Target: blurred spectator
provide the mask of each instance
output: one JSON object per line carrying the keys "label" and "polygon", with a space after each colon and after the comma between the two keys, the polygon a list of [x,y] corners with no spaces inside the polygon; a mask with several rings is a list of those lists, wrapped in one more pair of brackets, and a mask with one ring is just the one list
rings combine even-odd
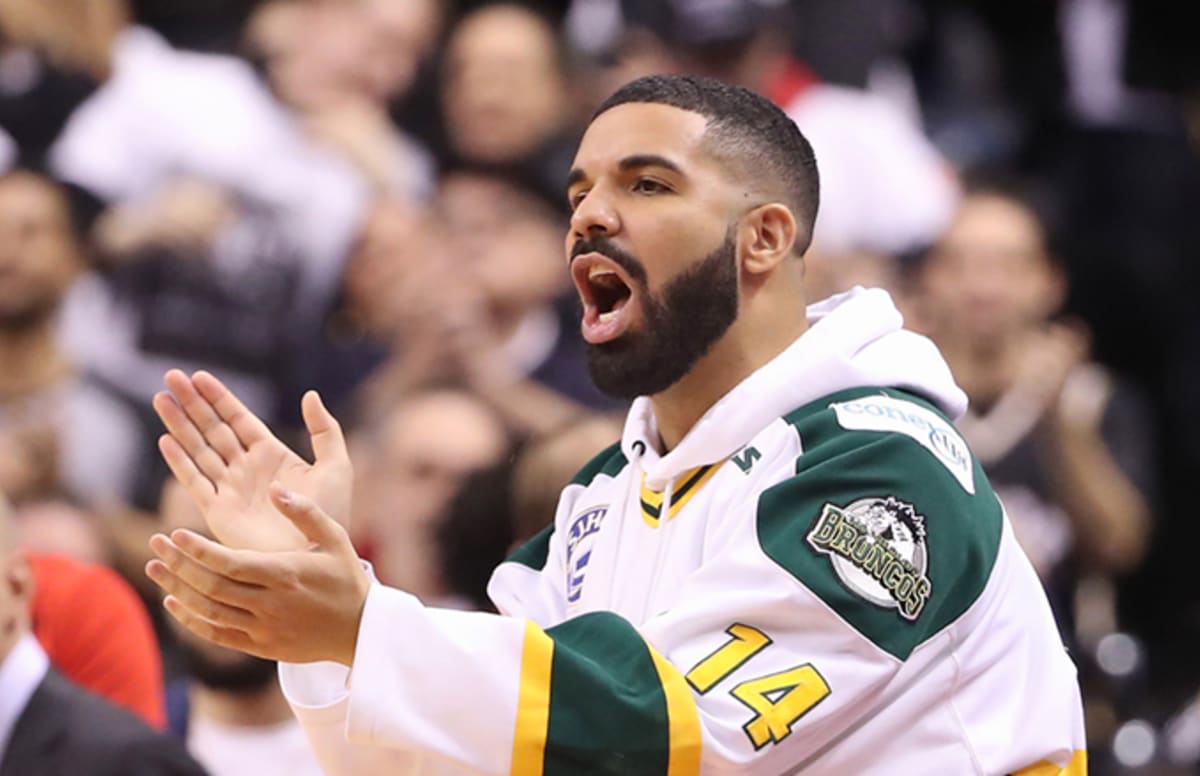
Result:
{"label": "blurred spectator", "polygon": [[[185,675],[169,684],[167,698],[170,730],[186,742],[189,752],[215,776],[263,776],[276,773],[291,776],[320,776],[322,772],[303,732],[285,700],[278,683],[276,663],[212,644],[198,637],[169,617],[175,648]],[[160,529],[168,533],[181,527],[210,537],[203,518],[181,486],[172,479],[164,489]]]}
{"label": "blurred spectator", "polygon": [[[261,68],[275,97],[289,109],[309,139],[340,154],[379,189],[409,197],[428,197],[432,188],[433,166],[428,154],[392,124],[388,111],[389,103],[410,87],[422,42],[421,19],[410,20],[407,13],[391,13],[360,3],[335,3],[306,0],[270,0],[259,8],[247,26],[245,50],[251,61]],[[419,29],[405,29],[407,21]]]}
{"label": "blurred spectator", "polygon": [[535,437],[523,446],[514,464],[512,491],[513,506],[512,551],[553,523],[560,494],[571,478],[596,454],[620,439],[624,419],[618,415],[590,415]]}
{"label": "blurred spectator", "polygon": [[1053,321],[1066,293],[1066,277],[1047,247],[1045,228],[1016,188],[981,187],[969,194],[951,227],[930,252],[921,271],[931,331],[972,405],[958,424],[1006,506],[1018,538],[1046,584],[1060,620],[1069,623],[1075,573],[1081,568],[1116,575],[1136,568],[1144,552],[1152,517],[1148,500],[1154,492],[1153,442],[1145,406],[1128,385],[1088,359],[1088,337],[1079,325]]}
{"label": "blurred spectator", "polygon": [[498,464],[466,474],[458,484],[457,490],[449,500],[437,528],[436,537],[441,576],[449,593],[460,598],[465,606],[475,610],[496,611],[485,590],[495,568],[504,560],[512,543],[513,529],[513,457],[508,453]]}
{"label": "blurred spectator", "polygon": [[33,572],[34,590],[31,613],[34,634],[55,668],[70,680],[138,716],[155,729],[163,729],[166,724],[162,659],[150,620],[140,599],[127,582],[107,567],[62,556],[30,553],[29,560]]}
{"label": "blurred spectator", "polygon": [[333,348],[319,366],[323,383],[345,394],[345,374],[377,367],[360,392],[359,417],[370,418],[416,387],[447,382],[465,385],[499,411],[509,425],[522,432],[550,427],[581,411],[581,402],[612,406],[612,402],[599,395],[588,380],[574,299],[562,293],[566,284],[561,255],[561,236],[548,208],[536,198],[490,175],[456,173],[444,179],[433,211],[396,201],[381,202],[373,212],[347,268],[341,311],[328,328]]}
{"label": "blurred spectator", "polygon": [[[555,417],[551,395],[539,401],[534,385],[544,386],[578,403],[608,410],[621,406],[598,391],[588,377],[584,345],[578,331],[579,312],[577,298],[563,265],[562,230],[553,210],[523,190],[495,176],[462,172],[444,177],[436,202],[449,234],[452,263],[477,290],[478,297],[469,308],[477,314],[459,332],[467,338],[462,345],[468,382],[498,403],[507,416],[523,428],[545,429],[563,420],[574,408],[565,405]],[[514,395],[514,383],[526,386],[525,412],[518,407],[520,397]]]}
{"label": "blurred spectator", "polygon": [[77,369],[56,341],[56,323],[65,294],[84,265],[83,249],[73,228],[67,201],[61,189],[48,179],[34,173],[18,171],[0,175],[0,486],[17,501],[41,497],[63,490],[92,505],[127,498],[131,494],[144,451],[136,416],[87,372]]}
{"label": "blurred spectator", "polygon": [[366,462],[357,466],[353,526],[356,544],[374,561],[379,579],[420,597],[427,605],[470,605],[451,593],[438,565],[437,532],[444,510],[462,480],[471,472],[489,467],[507,455],[510,434],[500,418],[482,400],[458,389],[424,391],[401,398],[386,416],[352,438],[352,445],[360,448],[354,460]]}
{"label": "blurred spectator", "polygon": [[32,552],[59,555],[88,564],[106,564],[110,554],[105,530],[101,523],[102,518],[63,498],[51,498],[24,502],[14,507],[16,520],[19,526],[22,545]]}
{"label": "blurred spectator", "polygon": [[563,190],[574,152],[574,137],[567,95],[567,56],[556,28],[546,18],[527,7],[514,3],[491,3],[468,13],[451,29],[443,60],[442,108],[453,157],[457,163],[489,169],[500,177],[527,186],[557,207],[565,208]]}
{"label": "blurred spectator", "polygon": [[36,579],[29,558],[18,548],[8,503],[0,495],[0,775],[23,776],[30,774],[85,773],[96,776],[196,776],[205,773],[176,741],[156,733],[137,718],[73,684],[55,670],[31,630],[30,608]]}
{"label": "blurred spectator", "polygon": [[821,203],[815,229],[816,241],[830,254],[863,249],[898,255],[930,244],[949,221],[958,195],[953,171],[922,133],[919,126],[887,100],[864,91],[821,82],[805,64],[791,57],[786,33],[774,12],[755,0],[681,0],[669,3],[637,3],[627,0],[622,5],[629,29],[621,49],[622,64],[616,70],[619,81],[653,72],[690,72],[715,77],[748,87],[773,98],[797,123],[813,145],[821,177]]}
{"label": "blurred spectator", "polygon": [[56,0],[46,3],[7,0],[0,4],[0,124],[14,147],[12,162],[39,169],[44,166],[48,149],[76,108],[90,97],[111,72],[111,62],[107,54],[113,36],[126,20],[119,5],[85,0]]}
{"label": "blurred spectator", "polygon": [[99,87],[71,112],[48,154],[56,174],[110,206],[94,230],[107,272],[76,285],[63,316],[62,337],[75,360],[141,407],[157,389],[167,366],[217,367],[257,411],[271,415],[303,334],[316,330],[337,285],[345,252],[357,229],[369,191],[357,173],[333,151],[322,148],[302,132],[248,65],[234,58],[177,51],[148,29],[130,25],[126,0],[6,0],[9,16],[31,20],[11,39],[66,70],[87,72]]}

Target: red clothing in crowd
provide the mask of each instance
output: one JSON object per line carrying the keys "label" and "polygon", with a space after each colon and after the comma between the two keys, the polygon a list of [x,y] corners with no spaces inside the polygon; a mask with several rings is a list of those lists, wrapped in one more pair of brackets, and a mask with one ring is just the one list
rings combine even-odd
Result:
{"label": "red clothing in crowd", "polygon": [[34,632],[55,667],[72,681],[139,716],[155,729],[164,729],[166,718],[161,654],[148,614],[133,588],[114,571],[104,566],[84,563],[62,556],[33,554],[31,558],[35,585],[33,605]]}

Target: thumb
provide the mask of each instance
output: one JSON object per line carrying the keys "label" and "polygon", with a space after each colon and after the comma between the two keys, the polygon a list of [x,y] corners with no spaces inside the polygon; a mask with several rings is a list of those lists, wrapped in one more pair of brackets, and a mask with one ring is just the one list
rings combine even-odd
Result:
{"label": "thumb", "polygon": [[301,405],[303,419],[310,435],[313,451],[317,462],[349,461],[349,454],[340,424],[325,406],[316,391],[309,390],[303,397]]}
{"label": "thumb", "polygon": [[319,547],[328,548],[337,544],[340,539],[340,526],[309,498],[289,490],[278,482],[273,482],[269,489],[271,498],[278,511],[294,524],[309,541]]}

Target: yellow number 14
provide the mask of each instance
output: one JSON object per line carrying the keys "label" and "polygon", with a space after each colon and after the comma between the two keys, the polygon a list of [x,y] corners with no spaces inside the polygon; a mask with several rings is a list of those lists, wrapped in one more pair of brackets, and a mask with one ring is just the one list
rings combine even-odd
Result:
{"label": "yellow number 14", "polygon": [[[741,682],[731,689],[730,694],[754,712],[755,716],[743,727],[757,751],[770,743],[778,743],[790,734],[792,725],[831,693],[828,684],[810,663]],[[725,630],[732,638],[689,671],[685,678],[701,695],[707,692],[772,643],[767,635],[756,628],[738,623]]]}

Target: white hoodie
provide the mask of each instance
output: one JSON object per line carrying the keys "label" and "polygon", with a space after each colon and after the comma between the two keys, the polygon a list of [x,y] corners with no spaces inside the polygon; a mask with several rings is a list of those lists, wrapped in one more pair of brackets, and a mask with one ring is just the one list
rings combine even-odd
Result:
{"label": "white hoodie", "polygon": [[809,308],[810,330],[717,402],[674,449],[662,456],[650,401],[634,401],[621,442],[600,454],[563,490],[555,523],[498,568],[488,589],[502,615],[428,609],[403,592],[375,584],[367,598],[352,672],[326,665],[282,667],[284,687],[329,774],[419,773],[606,774],[931,774],[1086,773],[1082,711],[1074,667],[1064,651],[1038,580],[1018,546],[982,471],[947,418],[963,413],[967,402],[932,343],[908,331],[886,292],[857,289]]}

